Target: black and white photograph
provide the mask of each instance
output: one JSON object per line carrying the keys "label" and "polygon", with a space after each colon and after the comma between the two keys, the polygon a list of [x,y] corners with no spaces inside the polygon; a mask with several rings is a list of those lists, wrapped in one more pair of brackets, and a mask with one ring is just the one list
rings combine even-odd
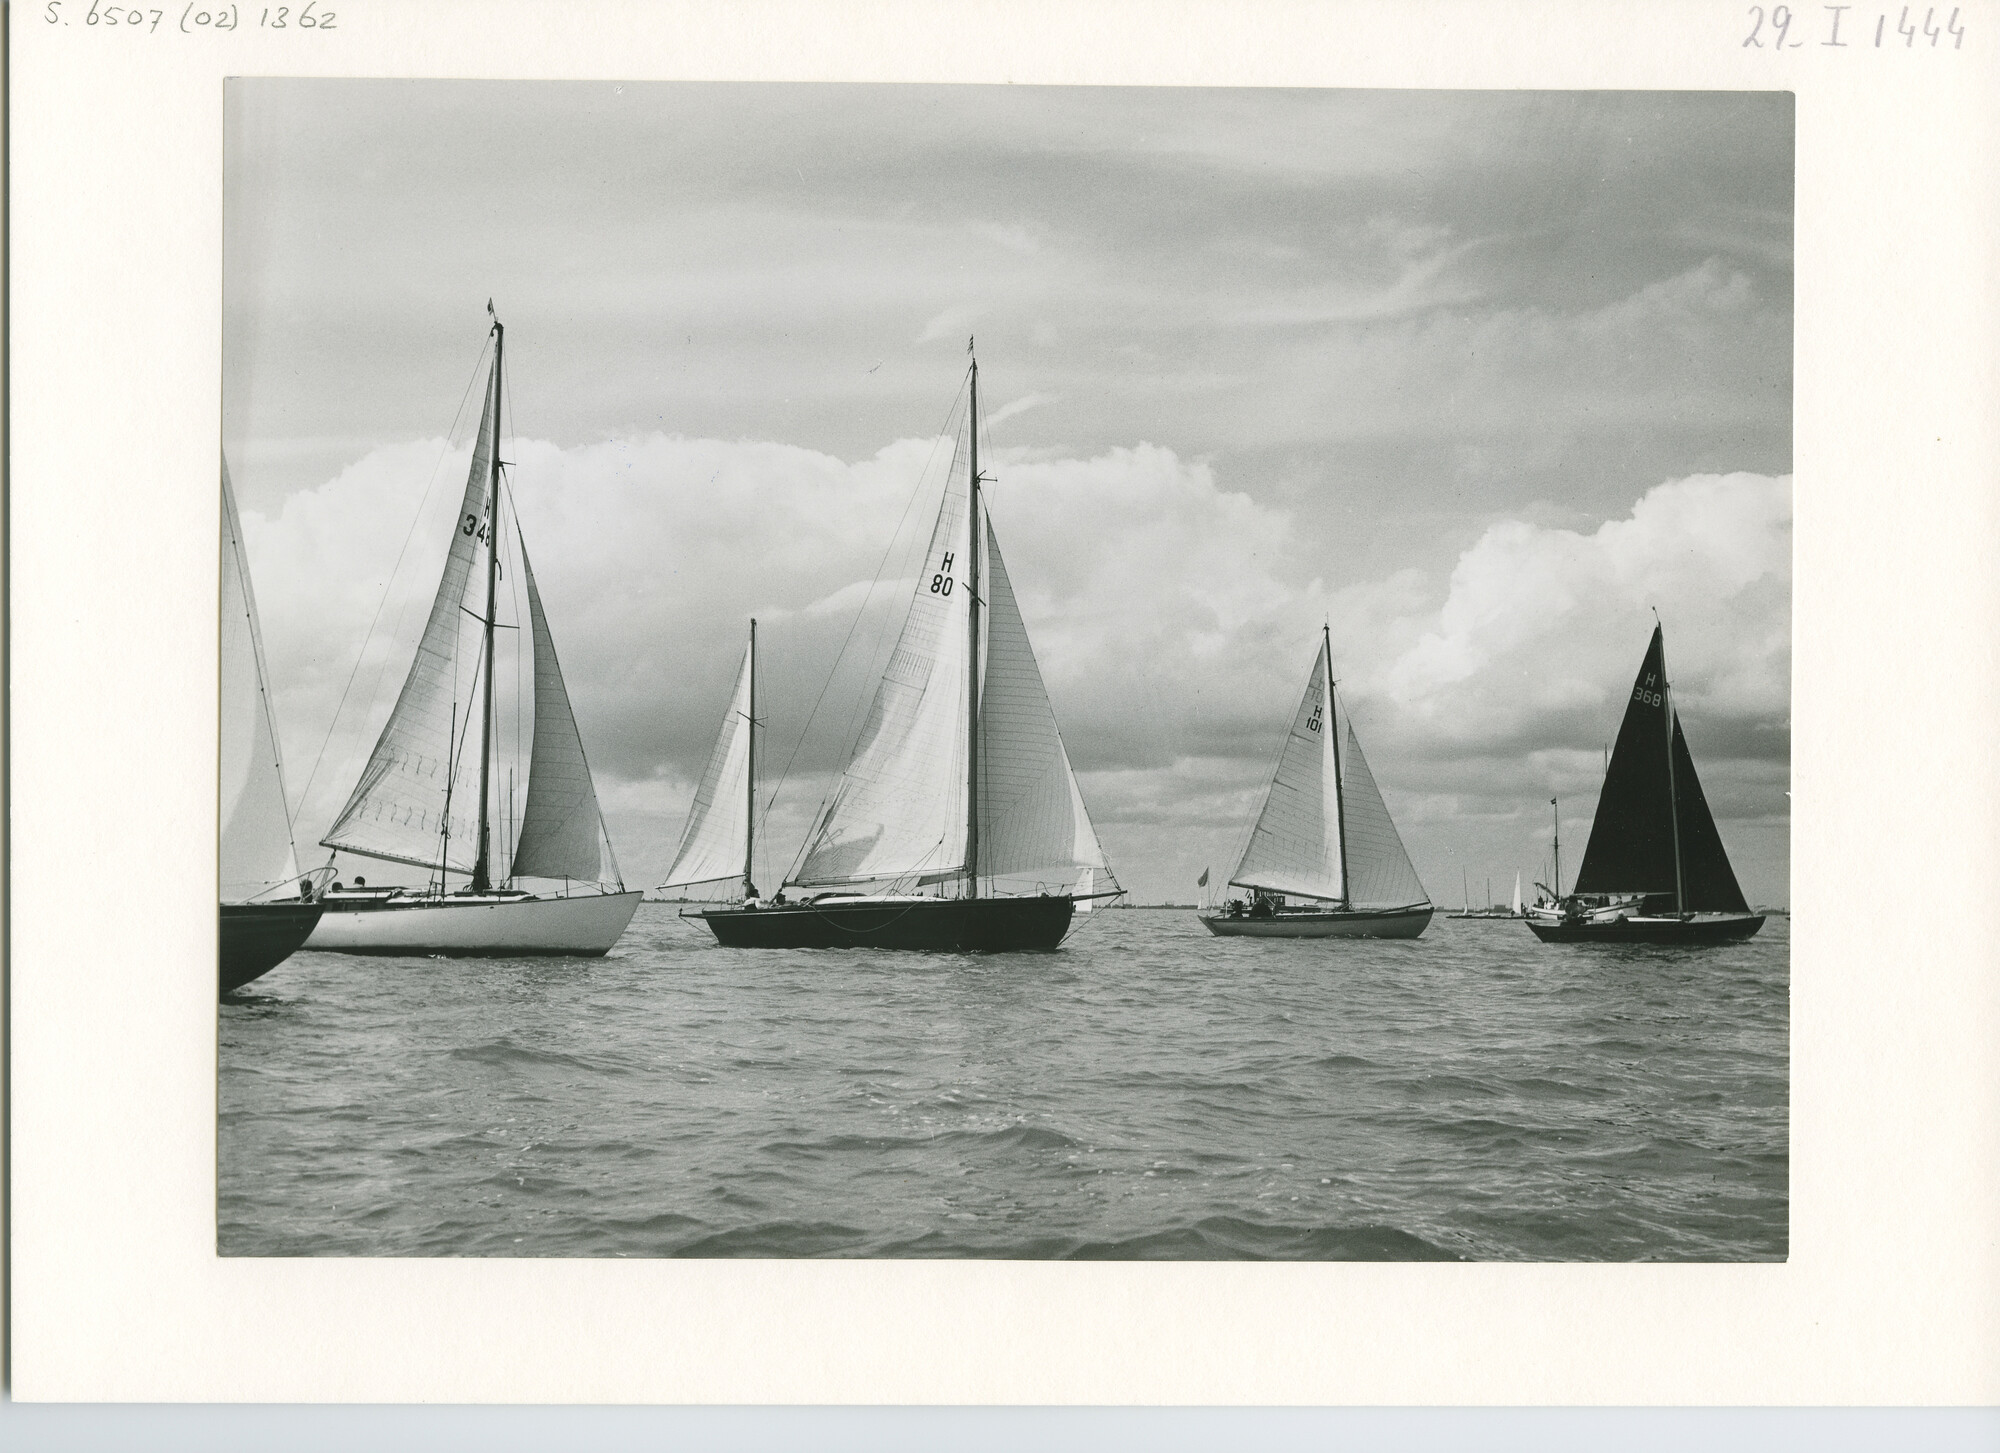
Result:
{"label": "black and white photograph", "polygon": [[893,1258],[1782,1263],[1791,1254],[1791,834],[1794,98],[1788,91],[1491,91],[848,83],[241,79],[224,84],[221,245],[220,975],[215,1249],[222,1257]]}

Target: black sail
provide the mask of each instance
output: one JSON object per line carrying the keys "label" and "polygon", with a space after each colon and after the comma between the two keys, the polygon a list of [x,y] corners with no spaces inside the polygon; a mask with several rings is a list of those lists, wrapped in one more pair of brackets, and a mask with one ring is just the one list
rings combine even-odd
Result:
{"label": "black sail", "polygon": [[1739,912],[1748,911],[1703,793],[1677,717],[1667,704],[1662,631],[1657,626],[1627,702],[1627,709],[1611,758],[1584,857],[1572,891],[1583,894],[1676,892],[1675,827],[1677,820],[1684,911]]}

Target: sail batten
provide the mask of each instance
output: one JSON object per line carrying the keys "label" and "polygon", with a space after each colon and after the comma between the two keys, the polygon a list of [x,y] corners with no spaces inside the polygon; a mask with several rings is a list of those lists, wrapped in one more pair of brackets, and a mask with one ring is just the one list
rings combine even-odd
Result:
{"label": "sail batten", "polygon": [[279,744],[268,689],[269,678],[238,511],[225,462],[221,466],[219,752],[219,876],[222,901],[243,902],[283,886],[289,889],[298,874]]}
{"label": "sail batten", "polygon": [[754,664],[751,647],[746,648],[727,711],[694,798],[674,861],[661,886],[671,888],[743,879],[750,828],[749,784],[752,730],[751,681]]}
{"label": "sail batten", "polygon": [[534,674],[533,737],[526,799],[511,870],[512,876],[586,881],[615,880],[616,872],[606,873],[601,812],[535,578],[523,543],[520,557],[531,624]]}

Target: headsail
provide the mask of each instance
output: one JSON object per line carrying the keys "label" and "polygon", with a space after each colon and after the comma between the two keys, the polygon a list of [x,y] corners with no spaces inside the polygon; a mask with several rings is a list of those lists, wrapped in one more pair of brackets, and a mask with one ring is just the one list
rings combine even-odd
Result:
{"label": "headsail", "polygon": [[1430,901],[1386,808],[1346,711],[1340,710],[1339,719],[1344,731],[1342,758],[1342,799],[1348,879],[1347,903],[1357,909],[1407,907]]}
{"label": "headsail", "polygon": [[1667,692],[1662,628],[1656,627],[1635,682],[1607,770],[1589,840],[1572,891],[1579,894],[1676,892],[1676,834],[1678,830],[1683,912],[1748,912],[1747,904],[1731,868]]}
{"label": "headsail", "polygon": [[1013,878],[1025,888],[1029,879],[1083,893],[1115,893],[1119,890],[1082,800],[989,517],[984,523],[985,567],[982,573],[988,589],[983,681],[980,702],[979,868],[982,879]]}
{"label": "headsail", "polygon": [[476,561],[493,535],[488,481],[497,425],[498,359],[490,378],[466,486],[440,584],[408,676],[355,789],[321,843],[326,847],[416,865],[470,873],[477,850],[479,751],[461,751],[464,741],[479,742],[479,731],[465,732],[473,714],[477,652],[460,649],[470,633],[465,599]]}
{"label": "headsail", "polygon": [[1340,840],[1340,818],[1335,760],[1329,650],[1323,642],[1281,751],[1259,815],[1237,868],[1228,881],[1233,885],[1327,900],[1341,900],[1347,895]]}
{"label": "headsail", "polygon": [[968,482],[955,457],[908,615],[873,701],[858,745],[791,880],[805,887],[829,887],[912,878],[938,882],[963,869],[966,810],[966,675],[968,667]]}
{"label": "headsail", "polygon": [[242,902],[279,887],[293,890],[298,871],[260,629],[239,517],[225,461],[221,470],[220,596],[220,897],[225,902]]}
{"label": "headsail", "polygon": [[534,672],[533,738],[526,801],[512,867],[512,876],[592,882],[618,882],[616,866],[610,859],[594,786],[524,542],[520,556],[531,625]]}
{"label": "headsail", "polygon": [[751,764],[753,646],[747,646],[728,708],[693,801],[675,859],[661,886],[670,888],[743,879],[751,826],[748,790]]}

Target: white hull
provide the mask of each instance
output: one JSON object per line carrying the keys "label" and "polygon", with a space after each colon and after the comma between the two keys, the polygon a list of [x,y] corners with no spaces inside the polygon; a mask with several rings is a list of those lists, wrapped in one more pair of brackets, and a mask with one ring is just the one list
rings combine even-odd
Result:
{"label": "white hull", "polygon": [[305,949],[359,954],[505,956],[562,955],[601,955],[609,951],[626,929],[643,894],[634,890],[615,894],[459,902],[446,898],[412,896],[350,906],[330,900]]}
{"label": "white hull", "polygon": [[1434,912],[1430,905],[1419,908],[1386,912],[1286,913],[1270,917],[1236,917],[1224,914],[1201,915],[1201,921],[1215,935],[1278,938],[1329,938],[1333,937],[1416,938],[1425,930]]}

